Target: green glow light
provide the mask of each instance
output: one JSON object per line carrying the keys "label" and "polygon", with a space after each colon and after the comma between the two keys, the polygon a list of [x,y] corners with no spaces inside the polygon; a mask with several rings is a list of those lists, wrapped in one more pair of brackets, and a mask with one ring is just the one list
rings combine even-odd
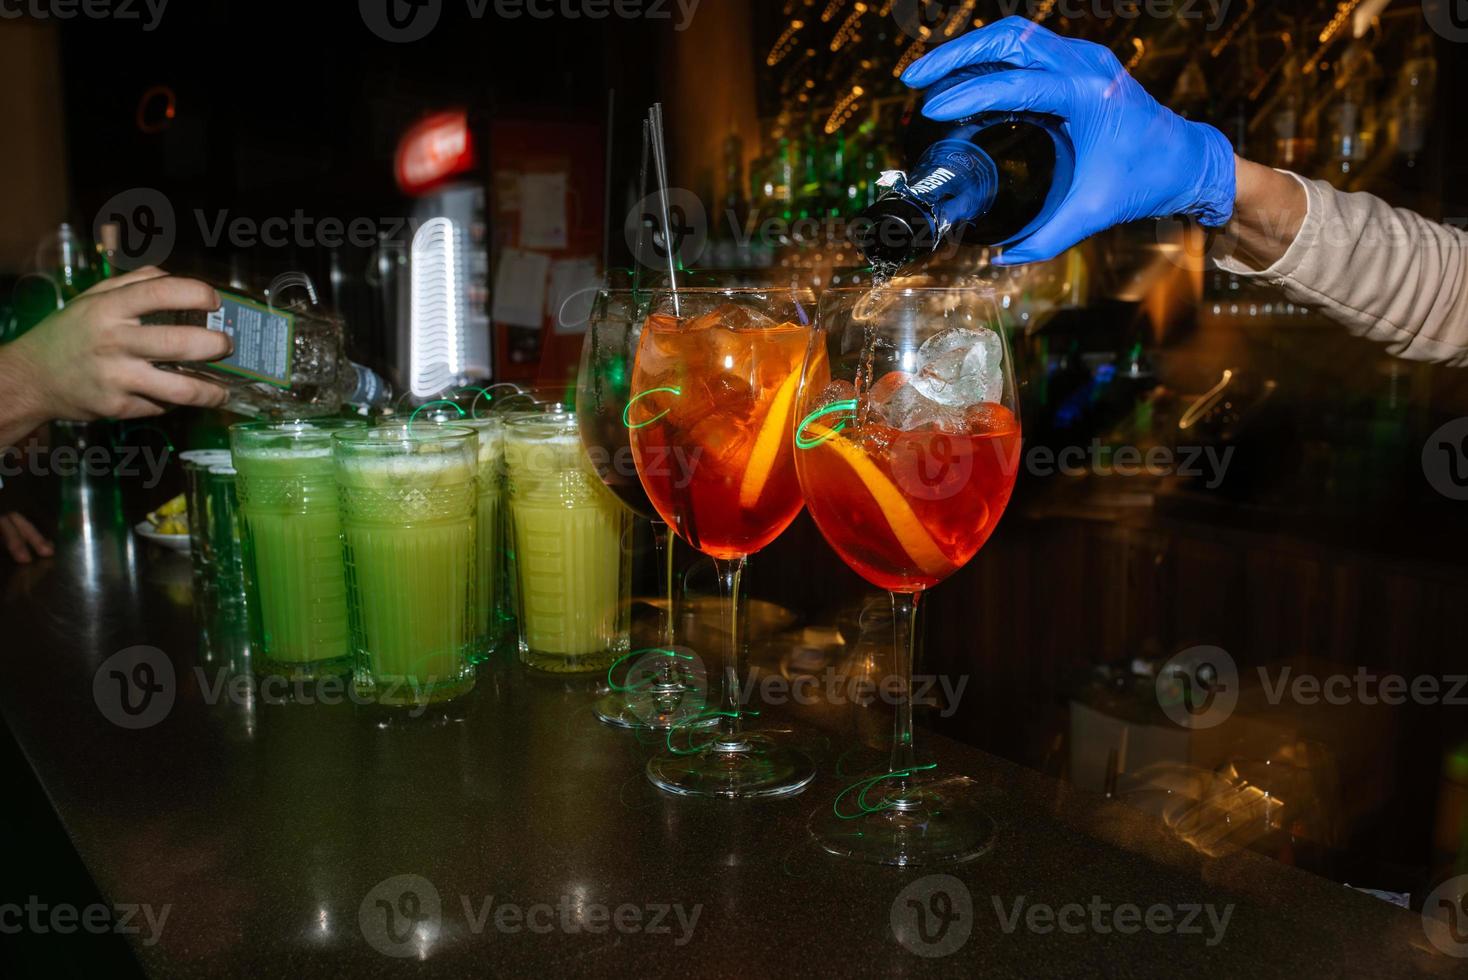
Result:
{"label": "green glow light", "polygon": [[630,692],[635,691],[651,683],[654,678],[650,677],[637,684],[631,685],[618,684],[613,678],[614,671],[627,660],[647,654],[653,654],[691,661],[694,659],[691,655],[680,653],[675,650],[664,648],[645,648],[629,652],[619,657],[609,666],[607,674],[607,681],[612,690],[618,692]]}
{"label": "green glow light", "polygon": [[670,409],[665,410],[652,418],[636,424],[630,423],[630,413],[634,405],[643,398],[658,392],[667,392],[677,396],[681,396],[681,387],[656,387],[635,395],[628,401],[623,413],[623,424],[629,429],[639,429],[655,422],[667,415]]}
{"label": "green glow light", "polygon": [[[673,725],[668,731],[665,741],[669,753],[680,756],[697,754],[722,736],[717,727],[712,730],[711,738],[699,743],[694,742],[692,734],[700,729],[703,723],[711,718],[724,718],[757,717],[761,714],[757,710],[729,711],[714,709],[704,709],[691,719]],[[681,728],[686,728],[690,732],[689,747],[681,749],[673,745],[673,737]]]}
{"label": "green glow light", "polygon": [[[493,397],[487,388],[470,385],[465,385],[455,390],[455,394],[468,391],[474,391],[479,393],[471,405],[472,417],[476,419],[480,418],[477,407],[480,397],[484,398],[489,401],[493,402]],[[465,414],[461,411],[461,417]]]}
{"label": "green glow light", "polygon": [[812,440],[805,437],[804,433],[808,426],[827,415],[855,412],[858,402],[853,399],[835,402],[813,412],[803,420],[797,428],[795,441],[798,448],[807,450],[819,446],[843,430],[854,416],[848,414],[836,425],[818,439]]}
{"label": "green glow light", "polygon": [[467,414],[465,410],[454,402],[444,399],[440,399],[425,403],[414,410],[410,416],[406,427],[408,435],[411,439],[412,433],[412,426],[418,415],[424,410],[434,406],[448,406],[453,408],[459,413],[459,417],[462,418]]}
{"label": "green glow light", "polygon": [[[919,772],[929,771],[937,768],[936,762],[921,766],[915,766],[906,770],[884,773],[862,780],[847,787],[840,792],[833,802],[833,811],[838,819],[853,820],[891,807],[893,803],[889,801],[876,806],[869,805],[866,798],[868,792],[879,783],[887,780],[908,778]],[[842,813],[840,809],[841,801],[851,792],[857,792],[856,803],[861,812],[854,814]]]}

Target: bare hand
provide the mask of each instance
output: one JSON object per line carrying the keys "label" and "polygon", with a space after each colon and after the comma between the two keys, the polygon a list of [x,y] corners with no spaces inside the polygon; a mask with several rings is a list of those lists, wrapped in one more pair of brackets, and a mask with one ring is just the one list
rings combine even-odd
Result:
{"label": "bare hand", "polygon": [[47,558],[54,555],[54,546],[34,526],[29,520],[19,513],[12,512],[0,515],[0,537],[6,550],[14,561],[20,564],[29,564],[34,557]]}
{"label": "bare hand", "polygon": [[223,387],[156,368],[153,361],[210,361],[228,355],[231,343],[225,335],[197,327],[141,325],[140,316],[159,311],[218,309],[221,300],[209,285],[195,280],[173,277],[156,268],[145,268],[97,284],[8,346],[7,354],[21,361],[21,382],[35,387],[37,407],[45,417],[84,421],[99,418],[132,418],[162,414],[169,405],[216,407],[224,405],[229,393]]}
{"label": "bare hand", "polygon": [[1239,158],[1237,162],[1237,198],[1234,217],[1225,232],[1234,238],[1233,256],[1255,271],[1265,270],[1282,259],[1298,236],[1308,213],[1308,195],[1296,177]]}

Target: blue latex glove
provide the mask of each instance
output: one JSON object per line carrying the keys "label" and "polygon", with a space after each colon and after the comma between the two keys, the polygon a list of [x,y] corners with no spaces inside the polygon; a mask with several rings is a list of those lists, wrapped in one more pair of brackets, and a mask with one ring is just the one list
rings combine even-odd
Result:
{"label": "blue latex glove", "polygon": [[1006,63],[1017,67],[963,82],[932,98],[923,113],[936,120],[954,120],[982,112],[1037,112],[1059,116],[1076,152],[1075,176],[1069,191],[1029,237],[1004,253],[998,264],[1013,265],[1053,258],[1073,245],[1108,227],[1135,220],[1189,215],[1210,227],[1222,226],[1232,218],[1236,188],[1235,156],[1228,140],[1215,127],[1187,121],[1159,104],[1131,77],[1109,49],[1084,41],[1064,38],[1024,18],[1012,16],[947,43],[910,65],[901,80],[913,88],[926,88],[952,71],[968,65]]}

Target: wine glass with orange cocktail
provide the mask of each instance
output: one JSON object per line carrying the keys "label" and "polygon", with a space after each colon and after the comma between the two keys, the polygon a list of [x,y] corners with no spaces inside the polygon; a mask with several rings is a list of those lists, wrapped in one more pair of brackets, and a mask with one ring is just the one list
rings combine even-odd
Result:
{"label": "wine glass with orange cocktail", "polygon": [[665,730],[677,724],[694,722],[705,709],[700,678],[685,676],[686,663],[675,646],[676,606],[674,551],[667,525],[653,508],[635,468],[625,419],[632,394],[632,371],[650,296],[646,290],[604,289],[597,293],[589,317],[578,378],[576,412],[584,447],[601,480],[631,512],[650,521],[666,605],[660,620],[659,647],[639,654],[626,672],[626,683],[619,685],[608,675],[614,689],[595,703],[594,712],[603,723],[622,728]]}
{"label": "wine glass with orange cocktail", "polygon": [[797,403],[794,442],[797,474],[809,512],[826,540],[853,570],[892,595],[897,676],[903,682],[889,767],[851,786],[811,817],[811,830],[823,849],[873,863],[909,866],[959,862],[983,853],[993,840],[994,824],[973,801],[972,785],[914,759],[911,694],[913,662],[919,643],[918,613],[921,596],[970,562],[993,532],[1010,498],[1018,471],[1021,437],[1012,362],[989,290],[982,287],[924,287],[899,281],[881,287],[840,287],[824,293]]}
{"label": "wine glass with orange cocktail", "polygon": [[815,308],[811,293],[787,288],[691,288],[654,293],[635,359],[626,422],[639,476],[655,509],[684,541],[713,559],[718,572],[726,637],[722,704],[714,710],[719,727],[708,731],[694,724],[676,726],[667,736],[667,751],[649,760],[649,780],[665,791],[685,795],[742,798],[782,796],[800,792],[814,776],[814,766],[802,753],[782,743],[775,732],[752,729],[747,722],[755,713],[740,704],[741,590],[747,557],[770,544],[792,521],[803,507],[791,441],[796,395]]}

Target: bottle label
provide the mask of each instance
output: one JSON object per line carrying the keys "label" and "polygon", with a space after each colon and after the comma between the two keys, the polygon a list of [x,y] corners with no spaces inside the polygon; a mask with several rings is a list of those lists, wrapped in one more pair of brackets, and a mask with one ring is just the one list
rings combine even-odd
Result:
{"label": "bottle label", "polygon": [[373,408],[385,403],[390,394],[385,381],[373,371],[359,364],[351,363],[355,376],[354,390],[344,399],[349,404],[364,408]]}
{"label": "bottle label", "polygon": [[282,388],[290,388],[294,345],[295,316],[291,313],[273,309],[244,297],[220,291],[221,307],[206,316],[207,329],[224,333],[231,338],[234,348],[228,357],[211,363],[213,367],[230,374]]}
{"label": "bottle label", "polygon": [[927,208],[933,219],[937,235],[942,236],[955,224],[984,214],[992,207],[998,186],[997,169],[986,153],[966,140],[946,139],[933,144],[923,155],[914,170],[914,179],[907,186],[908,193]]}

